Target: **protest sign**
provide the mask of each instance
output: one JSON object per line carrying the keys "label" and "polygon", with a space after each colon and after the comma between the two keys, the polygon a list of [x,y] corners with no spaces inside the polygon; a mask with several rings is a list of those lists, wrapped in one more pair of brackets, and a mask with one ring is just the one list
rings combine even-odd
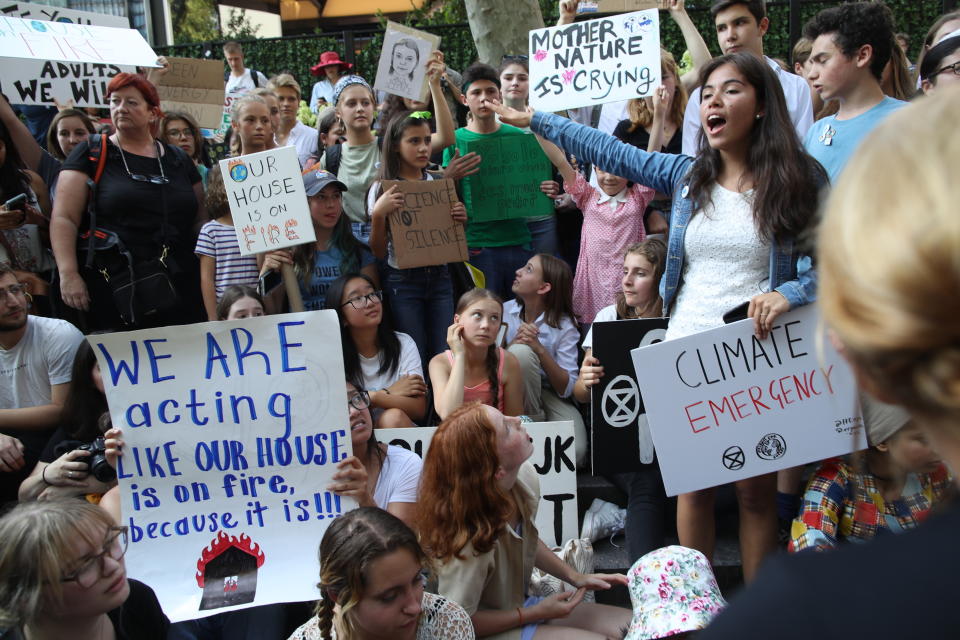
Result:
{"label": "protest sign", "polygon": [[305,192],[296,147],[286,146],[252,154],[221,160],[220,166],[241,254],[249,255],[316,241]]}
{"label": "protest sign", "polygon": [[650,9],[657,9],[661,3],[656,0],[581,0],[578,5],[577,13],[616,13],[638,11]]}
{"label": "protest sign", "polygon": [[0,58],[10,58],[103,64],[108,65],[133,65],[147,67],[156,67],[157,56],[137,30],[61,22],[48,22],[9,17],[0,17]]}
{"label": "protest sign", "polygon": [[567,25],[531,30],[529,36],[530,105],[537,110],[556,111],[650,96],[661,82],[659,30],[659,15],[655,9],[577,22]]}
{"label": "protest sign", "polygon": [[645,318],[641,319],[595,322],[592,326],[592,353],[604,367],[604,376],[591,389],[592,470],[594,475],[635,471],[639,462],[653,463],[654,451],[645,409],[636,379],[630,350],[637,346],[645,346],[664,340],[667,324],[667,318]]}
{"label": "protest sign", "polygon": [[462,179],[461,184],[470,222],[481,222],[524,217],[548,215],[554,211],[553,201],[540,190],[541,182],[552,178],[552,166],[533,135],[513,135],[484,140],[468,140],[463,142],[459,153],[476,152],[482,159],[479,172]]}
{"label": "protest sign", "polygon": [[[106,107],[106,88],[111,78],[122,71],[133,72],[136,67],[94,62],[61,62],[49,60],[0,59],[0,90],[4,91],[13,104],[43,105],[54,106],[56,102],[67,104],[70,100],[76,107]],[[127,18],[123,17],[27,3],[14,3],[0,8],[3,15],[17,18],[83,25],[91,25],[127,29],[129,25]]]}
{"label": "protest sign", "polygon": [[822,333],[815,304],[779,316],[767,339],[761,341],[754,336],[752,320],[746,320],[683,338],[634,349],[632,355],[667,494],[676,495],[844,454],[867,446],[857,403],[855,382],[851,370]]}
{"label": "protest sign", "polygon": [[[534,465],[539,477],[541,497],[535,521],[541,538],[549,547],[563,546],[564,541],[580,537],[577,525],[578,512],[573,423],[566,421],[527,423],[523,425],[533,440],[534,450],[529,462]],[[406,448],[425,458],[436,427],[379,429],[376,432],[379,441]]]}
{"label": "protest sign", "polygon": [[426,65],[433,51],[439,49],[441,37],[390,21],[388,21],[385,33],[373,89],[382,91],[425,103],[429,94],[428,79],[426,73]]}
{"label": "protest sign", "polygon": [[201,128],[215,129],[220,126],[223,113],[224,94],[223,65],[220,60],[205,60],[186,58],[167,58],[169,65],[167,72],[161,76],[157,87],[161,102],[161,108],[165,111],[176,111],[185,112],[194,117]]}
{"label": "protest sign", "polygon": [[128,573],[153,587],[167,616],[176,622],[249,606],[315,599],[318,570],[316,547],[330,521],[357,505],[326,490],[338,462],[352,455],[352,451],[337,315],[329,310],[89,336],[102,374],[113,426],[122,427],[125,444],[117,471],[121,490],[122,522],[131,532],[127,559]]}
{"label": "protest sign", "polygon": [[385,191],[396,185],[404,195],[404,205],[402,209],[391,213],[389,219],[392,244],[398,268],[402,269],[464,261],[468,260],[467,247],[463,223],[453,221],[450,214],[451,205],[458,201],[454,180],[445,180],[383,181],[381,186]]}

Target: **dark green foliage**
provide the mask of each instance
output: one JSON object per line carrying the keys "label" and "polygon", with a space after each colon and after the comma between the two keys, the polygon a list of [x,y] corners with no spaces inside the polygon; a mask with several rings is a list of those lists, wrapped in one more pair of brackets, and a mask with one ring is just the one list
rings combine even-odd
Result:
{"label": "dark green foliage", "polygon": [[[306,93],[317,79],[310,75],[309,69],[317,60],[321,51],[334,50],[346,57],[343,32],[267,39],[240,40],[245,52],[246,66],[260,70],[268,76],[281,71],[289,71],[297,78]],[[461,71],[476,59],[476,51],[461,1],[447,2],[447,7],[429,16],[421,12],[410,12],[407,24],[442,36],[441,47],[451,68]],[[921,42],[929,26],[941,14],[942,0],[888,0],[896,21],[896,30],[908,33],[911,39],[910,59],[915,60]],[[767,1],[771,27],[765,38],[765,52],[770,56],[789,62],[791,47],[789,24],[789,3],[784,0]],[[353,31],[354,58],[357,72],[372,80],[374,75],[382,41],[382,30],[374,27],[370,31]],[[708,0],[688,0],[687,9],[714,54],[719,54]],[[179,45],[157,49],[158,54],[187,57],[204,57],[208,50],[210,58],[222,59],[221,40],[216,42]],[[663,45],[679,59],[685,49],[679,30],[664,11],[661,22]],[[801,14],[804,22],[820,10],[839,3],[835,2],[803,0],[801,4]],[[555,24],[557,17],[555,0],[540,0],[545,24]]]}

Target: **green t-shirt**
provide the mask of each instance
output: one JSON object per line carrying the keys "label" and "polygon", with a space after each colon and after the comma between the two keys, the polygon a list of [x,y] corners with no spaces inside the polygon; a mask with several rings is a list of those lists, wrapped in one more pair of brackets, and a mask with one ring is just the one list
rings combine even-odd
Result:
{"label": "green t-shirt", "polygon": [[[524,218],[509,219],[487,222],[476,222],[470,221],[470,212],[468,207],[468,223],[466,227],[466,236],[468,247],[492,247],[522,245],[528,245],[532,239]],[[466,128],[460,128],[455,131],[456,141],[456,147],[463,153],[462,148],[467,141],[487,140],[502,136],[519,135],[528,135],[521,129],[501,123],[499,128],[495,133],[481,134],[470,131]],[[444,167],[448,164],[454,152],[454,147],[449,147],[444,150],[443,161]]]}

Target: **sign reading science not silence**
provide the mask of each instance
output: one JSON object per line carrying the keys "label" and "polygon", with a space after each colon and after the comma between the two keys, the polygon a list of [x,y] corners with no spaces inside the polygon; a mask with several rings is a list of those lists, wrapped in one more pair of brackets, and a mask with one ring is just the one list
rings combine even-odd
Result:
{"label": "sign reading science not silence", "polygon": [[397,265],[401,269],[444,264],[454,262],[466,261],[468,257],[464,225],[453,220],[450,213],[452,204],[458,202],[454,180],[445,179],[441,180],[383,181],[382,188],[387,191],[395,184],[404,195],[404,206],[389,215],[390,234]]}
{"label": "sign reading science not silence", "polygon": [[661,82],[659,18],[657,10],[647,10],[529,31],[530,106],[538,110],[555,111],[649,96]]}

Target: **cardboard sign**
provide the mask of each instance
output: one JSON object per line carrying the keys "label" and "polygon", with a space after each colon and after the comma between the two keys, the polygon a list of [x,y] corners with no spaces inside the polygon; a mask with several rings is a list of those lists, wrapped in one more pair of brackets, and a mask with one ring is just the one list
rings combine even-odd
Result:
{"label": "cardboard sign", "polygon": [[[65,106],[71,100],[76,107],[108,107],[105,96],[107,86],[111,78],[121,72],[134,72],[136,67],[86,62],[58,62],[46,60],[0,59],[0,77],[3,81],[1,88],[13,104],[42,105],[55,106],[56,101]],[[92,25],[126,29],[130,26],[127,18],[123,17],[27,3],[14,3],[0,8],[3,15],[17,18],[83,25]]]}
{"label": "cardboard sign", "polygon": [[161,101],[161,108],[165,111],[181,111],[193,116],[201,128],[215,129],[220,126],[222,120],[224,97],[223,64],[218,60],[205,60],[186,58],[167,58],[171,68],[161,78],[157,87]]}
{"label": "cardboard sign", "polygon": [[319,569],[316,550],[323,533],[332,520],[357,505],[325,490],[338,463],[352,454],[338,321],[334,312],[321,311],[89,336],[102,373],[113,425],[123,428],[125,444],[117,470],[121,490],[122,524],[128,527],[131,542],[125,559],[130,575],[151,585],[172,622],[253,606],[314,599]]}
{"label": "cardboard sign", "polygon": [[647,10],[529,31],[530,105],[537,110],[556,111],[650,96],[661,83],[659,16],[657,10]]}
{"label": "cardboard sign", "polygon": [[541,182],[552,178],[552,165],[533,135],[514,135],[485,140],[467,141],[460,148],[461,156],[474,151],[482,157],[479,172],[462,179],[461,184],[470,222],[481,222],[515,218],[550,215],[554,210],[554,202],[539,190]]}
{"label": "cardboard sign", "polygon": [[221,160],[220,165],[238,240],[241,255],[250,255],[316,241],[305,192],[296,147],[287,146],[247,155]]}
{"label": "cardboard sign", "polygon": [[769,337],[762,341],[755,338],[751,319],[690,336],[632,350],[637,380],[642,393],[667,494],[674,495],[726,483],[848,453],[866,446],[853,373],[820,330],[816,305],[809,305],[779,317]]}
{"label": "cardboard sign", "polygon": [[[523,425],[534,442],[534,452],[529,461],[533,465],[539,476],[541,497],[535,522],[541,539],[550,547],[562,546],[566,540],[580,538],[577,524],[578,512],[573,423],[569,421],[553,422],[527,423]],[[376,434],[379,441],[411,450],[424,458],[429,448],[430,442],[437,427],[377,429]]]}
{"label": "cardboard sign", "polygon": [[604,375],[591,390],[592,471],[594,475],[635,471],[639,462],[652,463],[654,459],[654,449],[644,405],[636,379],[630,349],[636,346],[642,347],[662,341],[666,332],[667,318],[646,318],[642,319],[596,322],[592,326],[592,352],[604,368]]}
{"label": "cardboard sign", "polygon": [[454,180],[382,181],[384,192],[396,184],[404,195],[404,207],[389,216],[389,231],[398,268],[402,269],[464,261],[468,260],[467,246],[463,224],[453,221],[450,215],[451,204],[458,201]]}
{"label": "cardboard sign", "polygon": [[656,0],[581,0],[578,5],[577,10],[577,14],[586,13],[617,13],[637,11],[652,9],[657,9],[661,3]]}
{"label": "cardboard sign", "polygon": [[138,30],[58,22],[48,22],[0,16],[0,58],[10,58],[121,65],[133,65],[147,67],[156,67],[157,54],[151,49]]}
{"label": "cardboard sign", "polygon": [[418,101],[425,102],[429,95],[428,79],[426,73],[426,65],[433,51],[439,49],[441,37],[388,20],[373,89]]}

